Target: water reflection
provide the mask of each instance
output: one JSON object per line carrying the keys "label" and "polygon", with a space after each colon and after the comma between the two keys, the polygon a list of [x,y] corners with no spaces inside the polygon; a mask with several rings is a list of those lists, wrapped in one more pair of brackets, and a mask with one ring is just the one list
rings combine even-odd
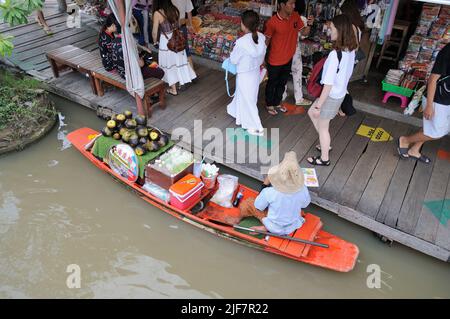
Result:
{"label": "water reflection", "polygon": [[18,198],[14,196],[13,191],[8,191],[4,192],[2,188],[2,184],[0,184],[0,190],[2,201],[1,199],[0,216],[0,234],[4,234],[8,231],[11,226],[15,224],[19,217],[20,208],[17,206],[20,202]]}
{"label": "water reflection", "polygon": [[115,259],[111,263],[112,271],[109,272],[97,273],[92,277],[93,281],[89,286],[93,293],[93,297],[98,298],[204,298],[221,297],[217,294],[205,294],[191,288],[187,281],[175,274],[169,272],[171,267],[167,262],[161,261],[151,257],[128,251],[116,253]]}

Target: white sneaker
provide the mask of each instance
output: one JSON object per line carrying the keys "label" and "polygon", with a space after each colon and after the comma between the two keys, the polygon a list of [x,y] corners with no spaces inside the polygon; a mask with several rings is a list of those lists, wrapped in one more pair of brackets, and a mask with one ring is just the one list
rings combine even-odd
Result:
{"label": "white sneaker", "polygon": [[247,132],[251,135],[260,136],[264,136],[264,130],[251,129],[247,129]]}

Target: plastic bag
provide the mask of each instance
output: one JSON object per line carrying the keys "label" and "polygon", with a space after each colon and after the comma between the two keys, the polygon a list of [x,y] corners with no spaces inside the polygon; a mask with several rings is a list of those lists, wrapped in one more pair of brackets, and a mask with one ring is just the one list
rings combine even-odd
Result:
{"label": "plastic bag", "polygon": [[224,174],[217,177],[219,183],[219,187],[218,189],[212,198],[211,201],[223,207],[228,208],[232,208],[232,202],[233,196],[238,186],[238,177],[231,175]]}
{"label": "plastic bag", "polygon": [[170,195],[169,191],[166,190],[159,186],[155,184],[150,182],[146,182],[142,187],[144,190],[162,200],[167,203],[169,203],[170,199]]}

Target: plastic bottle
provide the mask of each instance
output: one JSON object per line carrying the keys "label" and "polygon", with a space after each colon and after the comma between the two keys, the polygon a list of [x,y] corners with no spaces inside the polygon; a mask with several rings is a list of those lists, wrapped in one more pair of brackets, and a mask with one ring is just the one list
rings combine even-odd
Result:
{"label": "plastic bottle", "polygon": [[233,206],[235,207],[239,207],[238,206],[240,202],[243,197],[243,194],[241,190],[240,190],[236,197],[235,201],[233,202]]}

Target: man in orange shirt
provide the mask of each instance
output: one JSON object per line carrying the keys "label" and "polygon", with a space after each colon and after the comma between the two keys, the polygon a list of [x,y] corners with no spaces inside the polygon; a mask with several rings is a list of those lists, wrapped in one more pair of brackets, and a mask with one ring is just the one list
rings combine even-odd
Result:
{"label": "man in orange shirt", "polygon": [[278,114],[278,111],[287,112],[286,108],[280,105],[287,81],[291,72],[292,60],[295,53],[298,39],[298,32],[305,26],[299,14],[294,12],[295,6],[295,0],[278,0],[278,12],[267,22],[265,34],[267,39],[267,46],[270,47],[267,68],[268,74],[268,78],[265,95],[268,114],[274,115]]}

